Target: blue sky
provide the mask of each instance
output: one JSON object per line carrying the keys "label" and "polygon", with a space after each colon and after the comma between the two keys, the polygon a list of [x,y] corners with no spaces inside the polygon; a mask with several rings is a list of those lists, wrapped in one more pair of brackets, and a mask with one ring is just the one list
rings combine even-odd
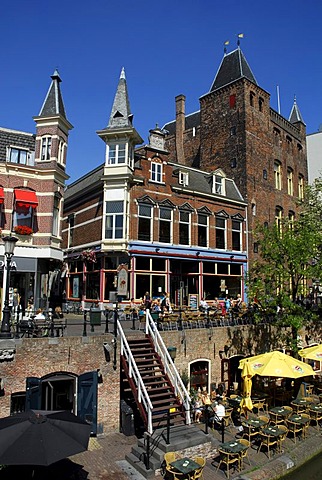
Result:
{"label": "blue sky", "polygon": [[33,117],[38,114],[49,86],[54,69],[58,68],[63,81],[61,85],[68,119],[74,127],[70,134],[67,169],[70,178],[69,183],[104,162],[105,145],[95,132],[107,125],[121,69],[125,68],[135,128],[146,142],[149,130],[174,118],[176,94],[186,94],[186,114],[199,110],[199,97],[208,91],[222,59],[224,41],[230,40],[228,51],[236,49],[237,33],[245,33],[240,45],[260,86],[271,94],[271,106],[277,110],[277,84],[280,92],[281,114],[288,118],[295,96],[309,133],[316,132],[322,123],[322,63],[321,34],[322,0],[225,0],[174,0],[170,3],[147,0],[57,0],[53,3],[42,0],[3,0],[0,23],[1,64],[0,91],[0,126],[30,132],[35,132]]}

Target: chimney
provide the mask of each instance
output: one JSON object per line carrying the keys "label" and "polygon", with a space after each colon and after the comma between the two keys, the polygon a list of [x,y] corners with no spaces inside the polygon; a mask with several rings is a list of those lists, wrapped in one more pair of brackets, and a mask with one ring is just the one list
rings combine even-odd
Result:
{"label": "chimney", "polygon": [[185,128],[185,101],[186,97],[182,94],[175,97],[176,107],[176,142],[177,162],[184,165],[185,161],[183,141],[183,136]]}

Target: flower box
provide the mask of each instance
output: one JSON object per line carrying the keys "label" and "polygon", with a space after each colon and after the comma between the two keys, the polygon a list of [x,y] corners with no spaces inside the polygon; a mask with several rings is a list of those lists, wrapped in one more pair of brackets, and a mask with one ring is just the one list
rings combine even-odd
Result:
{"label": "flower box", "polygon": [[31,235],[33,233],[33,229],[27,226],[22,225],[18,225],[14,227],[14,232],[19,235]]}

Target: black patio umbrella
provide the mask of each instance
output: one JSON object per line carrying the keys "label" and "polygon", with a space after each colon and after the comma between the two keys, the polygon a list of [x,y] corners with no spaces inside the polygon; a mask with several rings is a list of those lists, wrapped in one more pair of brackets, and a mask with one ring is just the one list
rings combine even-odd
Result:
{"label": "black patio umbrella", "polygon": [[0,419],[0,464],[5,465],[39,465],[46,466],[77,453],[87,450],[91,430],[91,426],[80,419],[69,411],[53,411],[29,410],[20,414]]}

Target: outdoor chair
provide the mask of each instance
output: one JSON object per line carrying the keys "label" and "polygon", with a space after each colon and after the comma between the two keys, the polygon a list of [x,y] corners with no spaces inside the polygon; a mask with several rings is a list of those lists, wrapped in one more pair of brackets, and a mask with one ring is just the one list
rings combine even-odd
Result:
{"label": "outdoor chair", "polygon": [[206,459],[202,457],[198,456],[196,457],[194,457],[193,460],[200,465],[200,468],[195,471],[193,475],[194,476],[191,476],[189,480],[199,480],[199,479],[203,480],[203,471],[206,463]]}
{"label": "outdoor chair", "polygon": [[260,437],[260,443],[257,451],[259,452],[262,448],[263,447],[267,448],[267,451],[268,457],[270,460],[270,453],[273,447],[278,448],[278,439],[277,437],[266,434],[263,432],[261,432],[259,433]]}
{"label": "outdoor chair", "polygon": [[249,441],[245,439],[240,439],[239,442],[246,447],[248,447],[240,452],[240,470],[243,470],[243,464],[246,458],[249,464],[250,465],[252,465],[248,456],[248,451],[251,445]]}
{"label": "outdoor chair", "polygon": [[284,418],[284,417],[275,412],[269,411],[270,423],[277,425],[282,424],[284,424],[285,419]]}
{"label": "outdoor chair", "polygon": [[184,473],[177,472],[171,465],[167,465],[166,468],[166,477],[164,477],[168,480],[185,480],[187,479],[187,475]]}
{"label": "outdoor chair", "polygon": [[302,405],[291,402],[291,405],[296,414],[300,414],[305,413],[307,409],[307,405],[303,404]]}
{"label": "outdoor chair", "polygon": [[309,409],[309,413],[311,421],[311,422],[315,422],[315,428],[319,429],[320,425],[320,423],[322,420],[322,411],[317,411]]}
{"label": "outdoor chair", "polygon": [[263,413],[267,413],[268,409],[267,403],[266,400],[260,400],[256,401],[253,401],[253,409],[257,409],[257,413],[259,413],[261,410]]}
{"label": "outdoor chair", "polygon": [[296,444],[296,438],[297,434],[301,434],[303,433],[303,429],[302,425],[298,424],[287,419],[286,424],[287,422],[287,427],[289,431],[290,434],[293,435],[293,439]]}
{"label": "outdoor chair", "polygon": [[302,429],[303,431],[303,438],[306,438],[307,436],[310,423],[310,415],[305,413],[301,415],[303,419],[305,419],[308,421],[304,424],[303,425]]}
{"label": "outdoor chair", "polygon": [[257,428],[253,426],[251,426],[243,422],[242,424],[243,428],[243,439],[245,436],[247,437],[249,442],[251,443],[253,438],[254,440],[259,434],[259,428]]}
{"label": "outdoor chair", "polygon": [[264,423],[263,427],[267,426],[270,421],[270,418],[268,416],[260,415],[258,417],[259,421],[260,420],[264,422]]}
{"label": "outdoor chair", "polygon": [[278,444],[279,452],[282,453],[282,445],[285,440],[288,433],[288,429],[285,425],[282,425],[278,426],[278,428],[281,432],[281,433],[278,438]]}
{"label": "outdoor chair", "polygon": [[219,462],[217,467],[217,471],[218,471],[221,465],[225,464],[227,469],[226,472],[227,477],[229,480],[229,470],[230,466],[235,466],[233,465],[237,464],[237,469],[239,468],[240,462],[240,458],[239,454],[234,453],[230,453],[226,451],[219,448],[218,447],[218,451],[220,455]]}

